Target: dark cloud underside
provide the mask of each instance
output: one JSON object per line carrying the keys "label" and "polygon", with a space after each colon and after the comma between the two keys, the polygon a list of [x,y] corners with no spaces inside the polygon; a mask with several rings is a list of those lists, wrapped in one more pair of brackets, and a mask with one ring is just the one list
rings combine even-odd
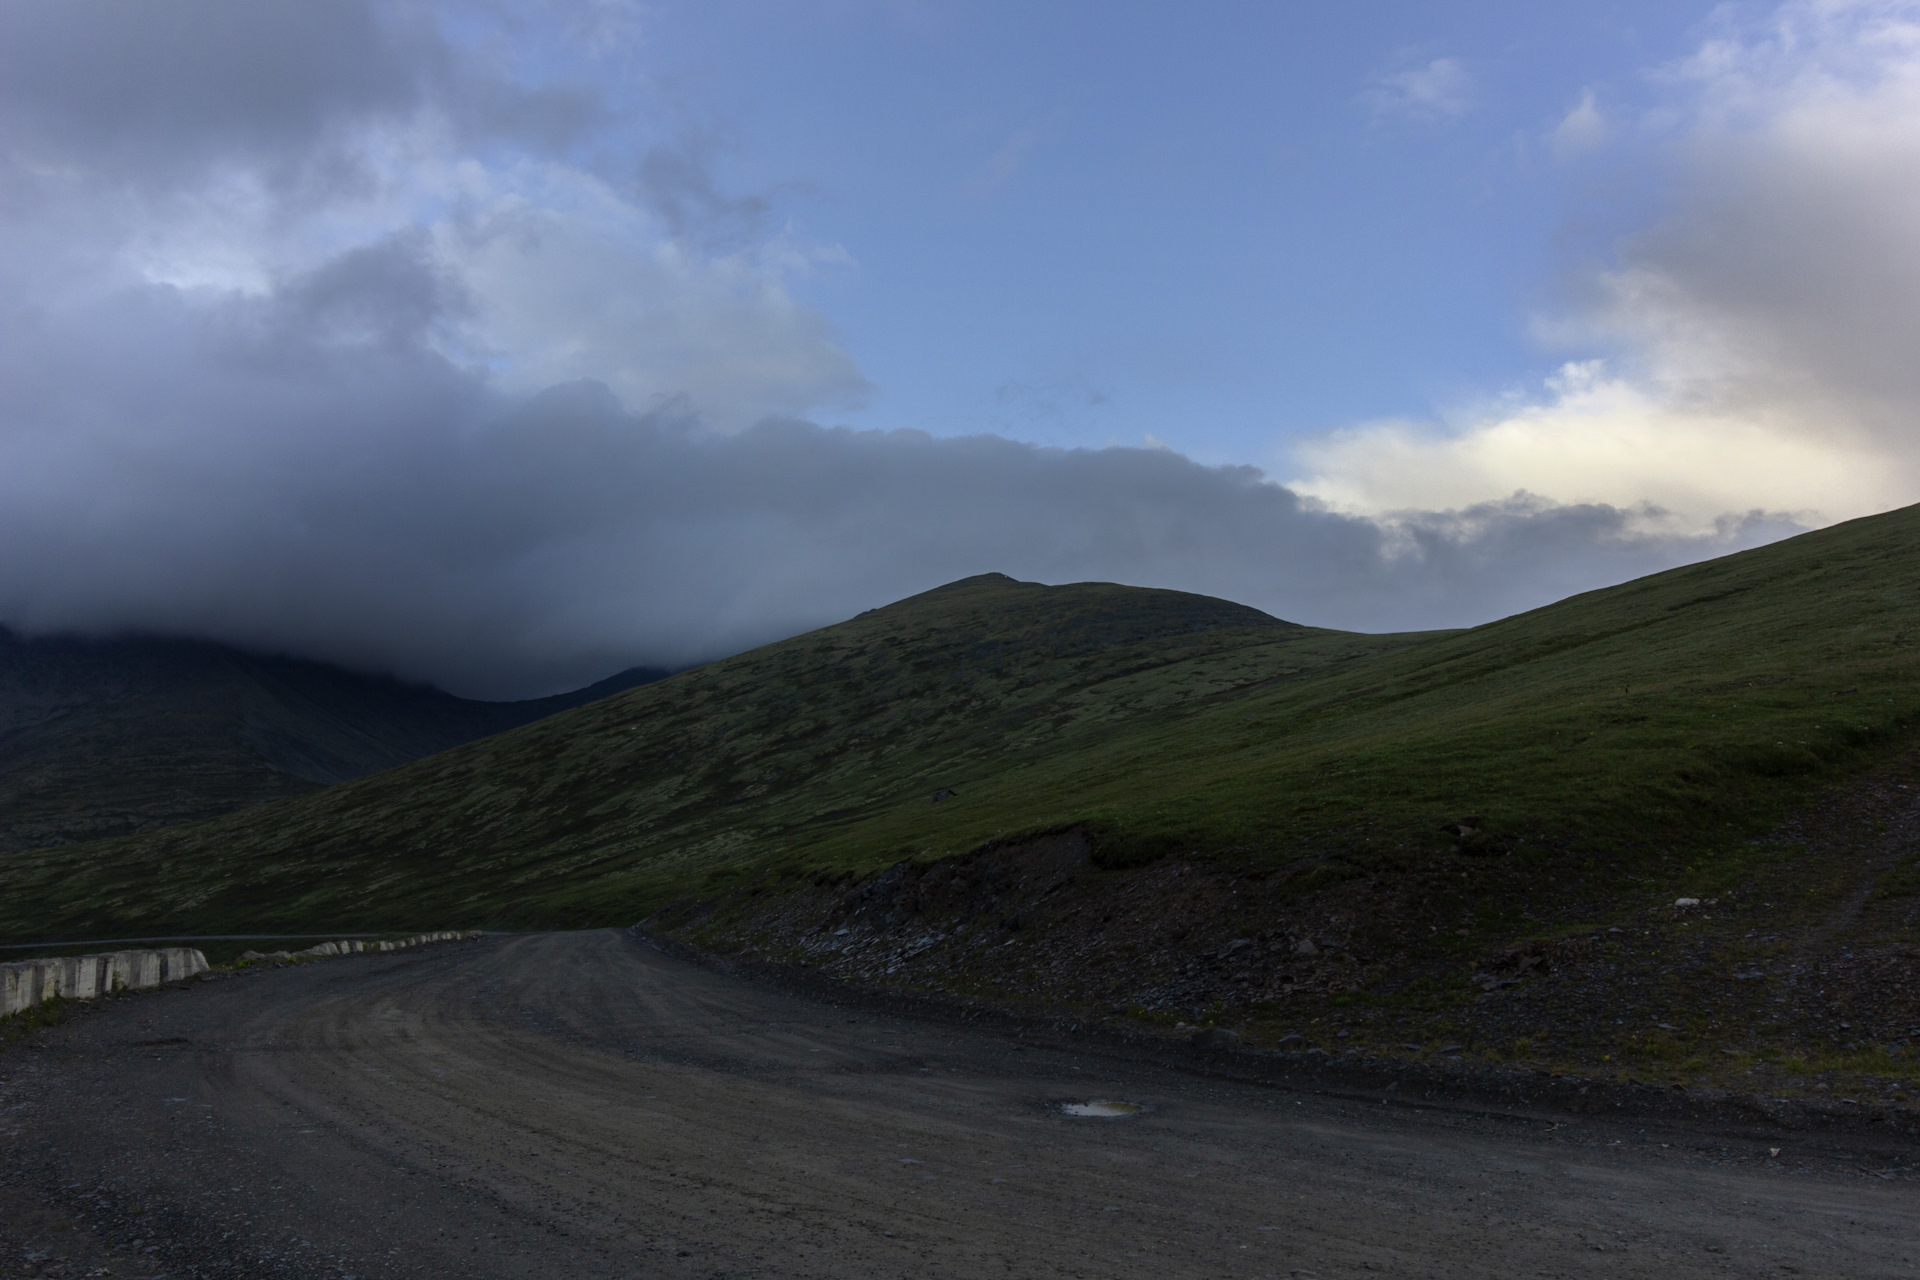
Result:
{"label": "dark cloud underside", "polygon": [[1211,592],[1303,622],[1372,629],[1463,625],[1782,532],[1761,520],[1732,521],[1710,536],[1657,537],[1622,510],[1514,501],[1382,524],[1326,512],[1246,468],[1206,468],[1162,449],[1047,450],[988,435],[959,438],[824,429],[806,416],[861,395],[866,384],[823,320],[790,298],[783,283],[809,250],[778,231],[765,201],[726,194],[705,169],[711,139],[654,141],[621,163],[597,150],[604,110],[590,92],[516,71],[512,44],[476,35],[513,5],[436,6],[347,0],[0,0],[0,624],[32,632],[134,630],[212,638],[435,681],[461,693],[522,696],[580,683],[627,665],[693,662],[838,619],[947,580],[991,570],[1044,581],[1099,579]]}

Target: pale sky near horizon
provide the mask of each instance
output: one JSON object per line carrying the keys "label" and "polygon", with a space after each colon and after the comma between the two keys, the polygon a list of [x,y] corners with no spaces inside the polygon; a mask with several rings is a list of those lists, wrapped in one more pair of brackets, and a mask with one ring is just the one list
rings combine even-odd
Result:
{"label": "pale sky near horizon", "polygon": [[1367,629],[1470,624],[1639,574],[1920,498],[1920,2],[1663,3],[937,3],[932,0],[176,0],[0,0],[0,624],[28,631],[162,631],[285,650],[491,693],[542,692],[632,662],[689,662],[803,629],[971,572],[1127,581],[1223,594],[1302,621]]}

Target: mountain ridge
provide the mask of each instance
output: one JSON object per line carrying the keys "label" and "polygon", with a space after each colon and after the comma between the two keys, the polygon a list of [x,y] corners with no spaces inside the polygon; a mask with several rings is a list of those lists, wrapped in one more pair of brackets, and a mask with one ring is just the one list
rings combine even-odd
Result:
{"label": "mountain ridge", "polygon": [[26,638],[0,627],[0,850],[56,845],[203,818],[378,772],[665,675],[638,667],[574,692],[521,702],[489,703],[459,698],[427,685],[199,640],[128,636],[100,638],[65,636]]}

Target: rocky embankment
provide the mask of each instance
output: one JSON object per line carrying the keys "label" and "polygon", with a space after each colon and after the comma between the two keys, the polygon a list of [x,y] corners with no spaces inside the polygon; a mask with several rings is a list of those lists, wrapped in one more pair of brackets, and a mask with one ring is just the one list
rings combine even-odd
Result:
{"label": "rocky embankment", "polygon": [[[1778,1097],[1829,1097],[1909,1108],[1920,1095],[1920,948],[1906,940],[1908,899],[1874,898],[1875,880],[1840,897],[1837,910],[1786,911],[1801,890],[1793,876],[1759,877],[1710,897],[1618,903],[1611,919],[1531,924],[1533,936],[1477,927],[1401,885],[1359,877],[1311,894],[1296,891],[1282,878],[1182,856],[1129,872],[1099,869],[1080,833],[1070,831],[932,863],[903,862],[882,873],[681,905],[649,919],[648,926],[715,953],[806,969],[854,985],[932,992],[1018,1013],[1186,1034],[1208,1027],[1231,1029],[1250,1047],[1407,1061],[1493,1064],[1672,1087],[1720,1087]],[[1463,856],[1459,877],[1497,874]]]}

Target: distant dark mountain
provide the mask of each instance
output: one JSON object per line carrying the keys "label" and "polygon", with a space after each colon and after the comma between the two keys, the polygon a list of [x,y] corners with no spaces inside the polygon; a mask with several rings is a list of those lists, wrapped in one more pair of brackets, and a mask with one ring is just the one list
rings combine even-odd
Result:
{"label": "distant dark mountain", "polygon": [[662,678],[662,670],[634,668],[572,693],[516,702],[469,701],[433,688],[306,661],[253,654],[210,642],[145,639],[23,639],[0,628],[0,851],[27,849],[128,833],[213,815],[377,772]]}

